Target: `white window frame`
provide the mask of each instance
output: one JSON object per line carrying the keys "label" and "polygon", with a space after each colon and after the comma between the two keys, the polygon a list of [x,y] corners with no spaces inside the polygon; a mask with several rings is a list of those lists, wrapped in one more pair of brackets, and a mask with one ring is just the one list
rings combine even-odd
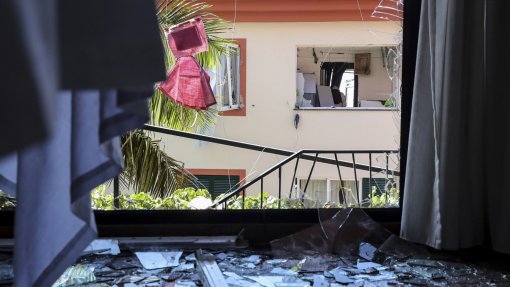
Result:
{"label": "white window frame", "polygon": [[[216,108],[219,111],[225,111],[241,109],[242,107],[240,88],[241,78],[240,68],[241,54],[240,46],[236,44],[229,44],[230,54],[220,56],[226,64],[225,75],[221,77],[222,71],[221,59],[220,64],[214,68],[214,72],[216,75],[216,81],[212,87],[217,101]],[[228,104],[224,104],[224,97],[221,93],[223,85],[227,85],[228,97]],[[235,56],[236,60],[233,68],[232,60]]]}

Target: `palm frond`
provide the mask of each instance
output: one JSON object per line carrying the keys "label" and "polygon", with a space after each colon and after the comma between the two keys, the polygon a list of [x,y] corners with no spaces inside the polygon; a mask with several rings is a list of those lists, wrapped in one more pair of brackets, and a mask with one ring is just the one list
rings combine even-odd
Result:
{"label": "palm frond", "polygon": [[[178,188],[194,185],[198,182],[195,177],[186,171],[181,163],[167,155],[161,148],[158,140],[154,140],[148,133],[141,130],[137,130],[126,134],[122,138],[125,170],[119,178],[120,184],[128,188],[133,188],[137,192],[146,192],[158,197],[166,197]],[[165,34],[165,29],[199,17],[203,19],[206,32],[208,36],[209,50],[199,54],[195,57],[204,68],[212,68],[219,64],[220,55],[231,53],[230,45],[232,41],[221,38],[220,35],[228,30],[228,23],[215,15],[205,11],[211,6],[199,0],[157,0],[157,10],[162,40],[166,53],[165,61],[168,71],[174,66],[175,60],[169,48]],[[204,132],[215,125],[218,113],[214,110],[194,110],[175,103],[164,95],[159,89],[155,89],[155,93],[150,102],[151,118],[151,124],[159,125],[190,132]]]}
{"label": "palm frond", "polygon": [[166,197],[171,194],[174,190],[192,185],[198,180],[195,177],[184,169],[183,164],[167,155],[160,147],[160,140],[154,140],[144,130],[135,130],[122,136],[124,160],[125,166],[124,170],[120,177],[121,184],[129,188],[134,188],[136,192],[141,192],[148,193],[157,197]]}
{"label": "palm frond", "polygon": [[[167,56],[167,58],[173,58],[172,53],[169,51],[164,33],[164,30],[187,21],[200,17],[203,19],[206,32],[208,38],[209,50],[198,54],[196,57],[200,64],[205,68],[211,68],[217,65],[221,54],[225,54],[231,52],[228,44],[233,42],[219,36],[228,29],[228,22],[220,18],[216,15],[206,11],[212,5],[196,0],[175,0],[160,3],[158,7],[158,15]],[[167,59],[168,68],[173,66],[173,59]]]}
{"label": "palm frond", "polygon": [[[205,68],[211,68],[219,65],[220,55],[231,53],[232,51],[229,44],[233,42],[218,36],[228,29],[228,23],[214,14],[205,11],[212,5],[196,0],[168,0],[166,1],[159,1],[157,6],[162,38],[166,53],[165,59],[168,71],[174,66],[175,60],[168,46],[164,30],[171,27],[196,18],[200,17],[204,20],[204,25],[208,38],[209,47],[208,51],[196,55],[197,60]],[[156,89],[155,93],[150,103],[151,111],[151,123],[175,129],[192,132],[202,132],[210,129],[216,122],[218,113],[215,109],[203,110],[194,110],[180,105],[167,98],[160,90]]]}
{"label": "palm frond", "polygon": [[211,129],[216,123],[217,115],[217,111],[212,109],[204,110],[196,110],[185,107],[174,102],[168,98],[160,91],[156,90],[154,95],[151,99],[150,103],[151,119],[151,124],[164,126],[170,128],[190,132],[202,133],[207,130]]}

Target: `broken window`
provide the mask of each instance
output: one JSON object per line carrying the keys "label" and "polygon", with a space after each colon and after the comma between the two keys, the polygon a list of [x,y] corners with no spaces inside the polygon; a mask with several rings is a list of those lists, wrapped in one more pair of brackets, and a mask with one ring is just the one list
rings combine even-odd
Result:
{"label": "broken window", "polygon": [[399,78],[400,70],[399,58],[396,46],[380,46],[368,45],[357,47],[316,47],[310,46],[297,48],[296,98],[296,108],[300,109],[335,108],[396,108],[400,97],[400,82],[393,79]]}
{"label": "broken window", "polygon": [[214,68],[209,70],[208,72],[210,76],[210,84],[216,98],[218,111],[225,111],[239,109],[242,107],[240,91],[241,87],[240,74],[240,57],[241,53],[240,46],[236,44],[229,45],[231,49],[228,54],[221,55],[219,64]]}

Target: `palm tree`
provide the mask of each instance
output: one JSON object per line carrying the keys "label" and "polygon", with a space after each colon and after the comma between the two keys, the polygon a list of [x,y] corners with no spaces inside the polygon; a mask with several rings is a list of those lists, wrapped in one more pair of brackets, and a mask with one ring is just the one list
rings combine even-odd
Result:
{"label": "palm tree", "polygon": [[[146,192],[158,197],[165,197],[177,189],[196,184],[196,178],[184,169],[184,165],[166,154],[159,145],[160,141],[153,138],[155,134],[142,130],[136,130],[125,134],[122,138],[122,149],[124,156],[124,171],[119,177],[120,184],[126,188],[133,188],[137,192]],[[197,59],[204,68],[211,68],[218,64],[221,54],[229,53],[229,40],[222,39],[217,35],[227,29],[227,22],[206,11],[211,5],[195,0],[158,0],[157,9],[162,38],[166,52],[166,64],[169,71],[174,64],[175,60],[167,45],[164,29],[198,17],[202,17],[208,38],[209,50],[197,55]],[[193,110],[175,103],[157,89],[150,102],[151,118],[150,123],[180,130],[199,133],[207,130],[216,123],[217,112],[213,110]]]}

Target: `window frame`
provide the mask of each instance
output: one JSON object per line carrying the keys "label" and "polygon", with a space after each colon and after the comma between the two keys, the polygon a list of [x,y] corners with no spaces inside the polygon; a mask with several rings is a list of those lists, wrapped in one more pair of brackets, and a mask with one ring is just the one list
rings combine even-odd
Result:
{"label": "window frame", "polygon": [[[224,59],[226,64],[225,71],[226,75],[222,75],[221,72],[224,68],[219,64],[215,69],[215,74],[217,75],[215,85],[213,88],[214,92],[219,86],[219,90],[224,90],[220,87],[225,84],[227,91],[226,95],[220,95],[216,92],[215,96],[217,101],[216,108],[218,111],[222,112],[239,109],[243,106],[242,105],[240,87],[240,79],[241,75],[240,68],[240,45],[233,43],[227,45],[231,50],[230,54],[226,55],[224,54],[220,56],[220,62]],[[235,57],[237,61],[235,61],[235,67],[233,67],[232,60],[233,57]],[[228,104],[224,104],[224,97],[227,96]],[[236,98],[237,100],[237,104],[234,104]],[[223,76],[226,76],[226,79],[223,79]],[[232,83],[235,77],[236,81]],[[236,73],[233,76],[232,73]],[[219,74],[222,77],[218,77]]]}
{"label": "window frame", "polygon": [[247,114],[247,89],[246,85],[247,73],[247,39],[243,38],[236,38],[232,40],[235,44],[239,46],[239,70],[240,76],[239,80],[240,88],[239,86],[240,100],[240,106],[238,109],[234,109],[222,111],[218,111],[221,116],[232,116],[245,117]]}
{"label": "window frame", "polygon": [[[345,63],[353,65],[347,69],[344,73],[348,70],[353,70],[354,78],[353,96],[353,100],[354,106],[350,107],[346,106],[303,106],[303,99],[300,104],[296,98],[296,102],[294,106],[294,110],[330,110],[367,111],[399,111],[399,108],[392,106],[388,106],[388,107],[383,104],[389,99],[383,100],[367,100],[370,101],[381,102],[381,106],[360,106],[361,101],[359,99],[359,74],[355,74],[355,62],[347,62]],[[330,64],[336,61],[321,61],[321,66],[320,82],[321,86],[323,83],[322,64]],[[298,54],[300,48],[312,48],[317,49],[320,47],[315,47],[309,44],[307,45],[297,45]],[[315,104],[314,101],[319,101],[317,93],[316,92],[316,96],[312,100],[312,104]],[[395,47],[397,46],[381,46],[381,48]],[[348,49],[349,47],[339,46],[335,48],[344,48]],[[296,79],[296,91],[298,84]],[[297,61],[299,61],[299,56],[297,56]],[[331,83],[329,83],[329,87],[332,87]],[[382,65],[386,65],[384,61]],[[299,66],[297,71],[300,71]],[[327,79],[326,83],[330,81]],[[309,73],[302,73],[305,74],[311,74]],[[369,48],[371,46],[366,46]]]}
{"label": "window frame", "polygon": [[[175,236],[181,234],[219,235],[231,234],[234,229],[241,228],[246,231],[244,237],[263,242],[280,237],[318,223],[319,219],[316,210],[242,210],[158,211],[151,210],[145,211],[94,211],[100,237],[137,236]],[[419,28],[421,5],[422,0],[406,1],[404,7],[402,86],[401,123],[400,208],[374,209],[364,209],[373,219],[398,232],[405,192],[405,178],[411,114]],[[14,234],[14,211],[5,211],[0,211],[0,238],[12,238]],[[335,209],[321,211],[321,218],[325,219],[337,211]],[[242,54],[246,55],[246,41],[244,48],[241,43]],[[223,113],[238,112],[238,110]],[[245,108],[247,102],[243,100]],[[247,115],[245,110],[242,116]],[[237,116],[240,114],[231,114]]]}
{"label": "window frame", "polygon": [[244,184],[246,181],[246,170],[244,169],[206,169],[193,168],[189,169],[185,169],[190,173],[195,176],[235,176],[239,177],[240,181],[239,179],[240,184]]}

